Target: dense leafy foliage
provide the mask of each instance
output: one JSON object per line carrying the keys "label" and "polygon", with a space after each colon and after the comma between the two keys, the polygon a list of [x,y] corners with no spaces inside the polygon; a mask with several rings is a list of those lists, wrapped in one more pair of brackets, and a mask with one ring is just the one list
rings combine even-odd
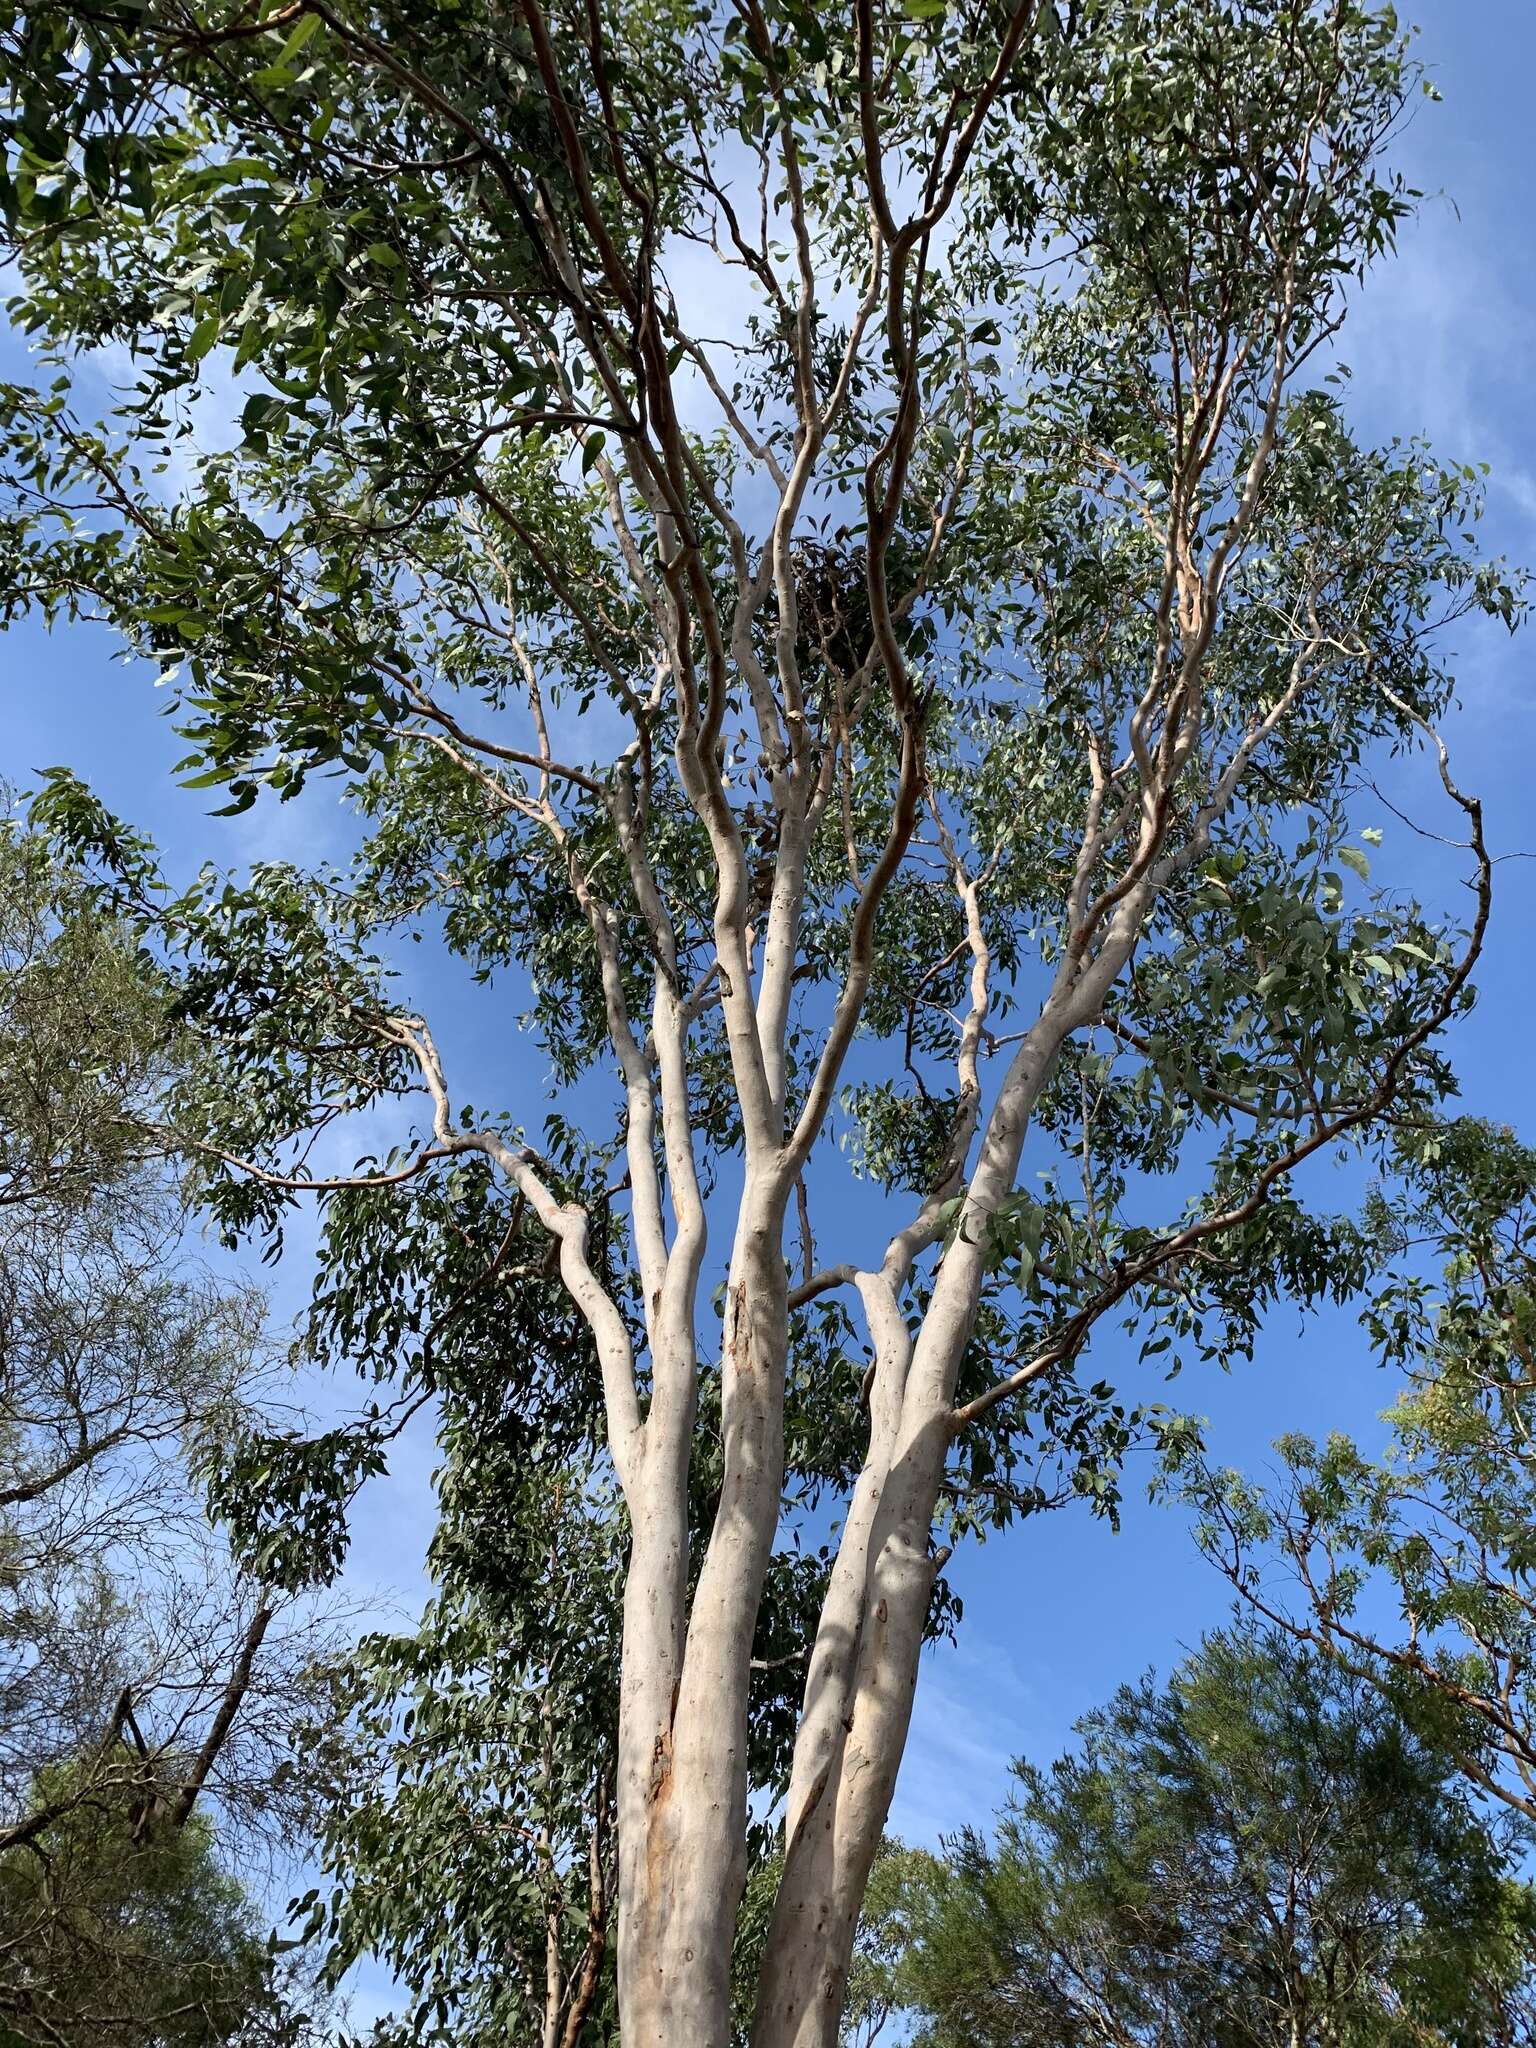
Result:
{"label": "dense leafy foliage", "polygon": [[[479,1527],[472,1554],[438,1561],[442,1586],[419,1627],[411,1636],[365,1638],[345,1682],[350,1713],[345,1795],[334,1804],[325,1850],[333,1891],[301,1902],[327,1930],[333,1972],[362,1952],[380,1955],[411,1994],[398,2021],[377,2038],[409,2040],[440,2026],[466,2048],[517,2039],[570,2048],[614,2038],[613,1938],[615,1746],[620,1558],[617,1521],[570,1465],[547,1487],[520,1471],[503,1475],[495,1530]],[[487,1432],[475,1459],[505,1460],[514,1454]]]}
{"label": "dense leafy foliage", "polygon": [[[23,12],[12,38],[14,221],[26,319],[62,362],[84,342],[131,347],[140,381],[105,437],[74,421],[72,393],[10,391],[19,601],[106,613],[176,686],[200,784],[293,797],[318,769],[345,774],[368,836],[350,876],[267,867],[147,898],[143,850],[60,773],[39,814],[79,848],[95,848],[184,959],[181,1005],[213,1058],[182,1098],[178,1122],[206,1157],[265,1160],[420,1082],[395,992],[396,935],[435,927],[480,980],[503,974],[563,1082],[608,1056],[596,903],[632,1003],[649,969],[643,901],[627,901],[610,803],[640,804],[681,988],[710,986],[715,886],[705,831],[669,766],[673,710],[633,694],[654,663],[647,590],[626,581],[655,531],[571,389],[589,341],[525,208],[577,206],[560,181],[540,187],[549,118],[523,27],[459,15],[443,39],[411,9],[375,24],[290,8],[277,25],[171,9],[126,17]],[[1120,730],[1140,695],[1145,612],[1163,575],[1160,511],[1171,487],[1148,427],[1178,407],[1156,310],[1171,252],[1146,232],[1163,191],[1198,255],[1187,316],[1214,345],[1268,305],[1277,262],[1291,265],[1299,362],[1331,333],[1334,278],[1387,243],[1411,196],[1369,164],[1404,90],[1391,23],[1346,7],[1318,26],[1335,44],[1333,166],[1293,252],[1264,244],[1244,155],[1312,89],[1276,53],[1306,11],[1247,5],[1152,30],[1134,8],[1038,27],[1043,107],[989,157],[935,305],[918,463],[944,527],[885,539],[896,624],[923,683],[933,852],[890,885],[862,1023],[899,1056],[889,1079],[858,1057],[846,1100],[860,1170],[894,1189],[933,1185],[974,1105],[943,1082],[967,960],[964,889],[985,876],[990,1048],[1033,1013],[1040,955],[1058,958],[1088,732]],[[1323,386],[1287,402],[1261,543],[1234,554],[1199,742],[1210,764],[1306,670],[1306,688],[1210,857],[1169,874],[1135,977],[1060,1064],[1039,1112],[1043,1130],[1092,1169],[1085,1193],[1056,1169],[994,1221],[994,1278],[961,1392],[982,1393],[998,1358],[1026,1358],[1159,1270],[1158,1233],[1126,1214],[1131,1180],[1170,1174],[1195,1136],[1217,1148],[1212,1207],[1265,1174],[1336,1107],[1348,1122],[1442,998],[1449,936],[1395,896],[1353,901],[1343,790],[1364,749],[1405,740],[1448,699],[1425,629],[1473,604],[1514,616],[1518,592],[1470,551],[1478,483],[1415,447],[1361,451]],[[834,493],[837,534],[794,555],[803,693],[830,763],[846,728],[846,803],[827,807],[809,870],[787,1064],[803,1093],[844,958],[859,875],[878,851],[895,741],[870,670],[864,520]],[[607,25],[624,58],[626,147],[687,168],[648,199],[651,238],[726,200],[683,141],[688,120],[751,137],[780,99],[799,121],[828,260],[855,235],[837,200],[842,135],[815,100],[843,65],[814,16],[785,13],[770,63],[741,26],[649,9]],[[967,1527],[1054,1499],[1013,1419],[1039,1403],[1035,1438],[1065,1448],[1067,1483],[1109,1508],[1131,1417],[1063,1359],[996,1425],[980,1418],[958,1450],[954,1515]],[[1350,1238],[1278,1201],[1243,1227],[1229,1287],[1211,1270],[1157,1303],[1174,1332],[1214,1350],[1244,1342],[1273,1287],[1347,1288],[1361,1268]],[[342,1191],[326,1239],[354,1276],[322,1284],[338,1350],[362,1331],[409,1395],[413,1368],[379,1338],[408,1293],[417,1188],[402,1185],[425,1151],[404,1146],[379,1163],[398,1199],[358,1209]],[[689,1089],[707,1182],[725,1171],[741,1130],[720,1012],[702,1002]],[[743,451],[712,435],[688,441],[714,604],[726,606]],[[511,724],[520,702],[581,760],[618,713],[644,712],[619,774],[573,767],[521,794]],[[816,1469],[850,1325],[820,1303],[796,1332],[821,1388],[806,1481],[846,1484],[860,1442],[838,1424]],[[893,31],[894,132],[906,134],[963,51],[935,16]],[[764,323],[741,361],[766,450],[790,454],[788,339]],[[197,453],[185,401],[224,355],[250,399],[233,449]],[[772,886],[770,794],[744,734],[727,747],[741,843],[765,848],[753,889]],[[275,1231],[292,1193],[228,1166],[204,1190],[231,1232]],[[539,1154],[567,1200],[595,1189],[621,1141],[556,1124]],[[1096,252],[1092,275],[1058,303],[1022,281],[1048,228]],[[1211,463],[1189,526],[1220,534],[1254,420],[1233,418],[1232,471]],[[878,430],[872,366],[827,429],[841,471]],[[624,1211],[598,1199],[604,1283],[631,1291]],[[370,1455],[352,1439],[326,1444],[304,1482],[363,1477]],[[271,1504],[311,1560],[337,1556],[280,1489]],[[704,375],[672,300],[674,374]],[[1219,97],[1240,74],[1274,95],[1237,109]],[[188,486],[179,504],[152,477],[159,449]],[[1416,1049],[1414,1088],[1443,1086],[1444,1068]],[[1255,269],[1227,274],[1241,223]],[[517,1107],[488,1121],[522,1143]]]}
{"label": "dense leafy foliage", "polygon": [[[253,1571],[289,1591],[340,1570],[350,1501],[410,1415],[431,1406],[444,1433],[438,1602],[416,1642],[377,1645],[355,1709],[388,1766],[336,1855],[376,1870],[390,1825],[442,1829],[457,1743],[472,1813],[550,1799],[547,1848],[505,1843],[517,1954],[599,1830],[605,1750],[588,1718],[615,1698],[620,2002],[641,2045],[724,2038],[736,1911],[775,1801],[787,1815],[756,2024],[760,2048],[826,2038],[899,1755],[921,1640],[955,1618],[941,1575],[952,1542],[1076,1497],[1113,1516],[1126,1448],[1168,1417],[1084,1364],[1094,1330],[1123,1313],[1162,1368],[1244,1352],[1274,1299],[1348,1293],[1369,1256],[1359,1230],[1304,1206],[1293,1169],[1436,1105],[1452,1081],[1436,1036],[1467,1002],[1492,884],[1478,807],[1439,761],[1474,873],[1467,927],[1375,879],[1351,802],[1362,764],[1429,741],[1454,697],[1436,634],[1472,610],[1516,622],[1520,583],[1477,548],[1480,478],[1412,441],[1365,448],[1349,431],[1333,346],[1349,293],[1413,205],[1384,153],[1417,81],[1394,15],[1347,0],[908,0],[907,6],[451,0],[115,0],[15,8],[0,38],[12,303],[46,375],[3,392],[7,610],[104,618],[165,685],[189,748],[183,778],[230,813],[341,794],[332,858],[175,879],[63,769],[35,811],[162,963],[189,1049],[164,1121],[226,1238],[278,1255],[294,1203],[317,1199],[322,1243],[308,1348],[377,1382],[365,1414],[318,1437],[231,1432],[214,1462],[213,1493]],[[365,1885],[343,1943],[383,1945],[413,1979],[419,2028],[456,2000],[475,2029],[522,2022],[524,1990],[487,1979],[471,1858],[437,1858],[403,1922]],[[587,1641],[578,1754],[540,1777],[536,1700],[570,1678],[590,1576],[615,1571],[627,1545],[620,1683]],[[850,1169],[884,1198],[867,1231],[836,1190]],[[514,1762],[484,1766],[475,1729],[505,1711]],[[92,363],[123,366],[112,411],[90,405]],[[572,1556],[545,1573],[540,1533],[561,1528]]]}
{"label": "dense leafy foliage", "polygon": [[104,2048],[306,2048],[318,2041],[299,1981],[291,1977],[240,1885],[219,1866],[208,1826],[199,1815],[184,1827],[135,1836],[126,1808],[69,1799],[69,1787],[52,1774],[37,1782],[35,1800],[69,1805],[69,1819],[49,1836],[47,1855],[0,1858],[0,1925],[5,1929],[5,1974],[0,1996],[0,2041],[8,2048],[53,2048],[60,2042]]}
{"label": "dense leafy foliage", "polygon": [[895,1930],[886,1997],[929,2016],[918,2038],[939,2048],[1064,2048],[1090,2039],[1126,2048],[1270,2048],[1270,2044],[1445,2042],[1480,2048],[1532,2039],[1530,1977],[1536,1901],[1517,1875],[1521,1843],[1504,1841],[1462,1792],[1454,1760],[1396,1713],[1378,1691],[1280,1636],[1215,1635],[1161,1689],[1148,1677],[1078,1724],[1079,1747],[1046,1770],[1019,1763],[1017,1789],[992,1844],[967,1833],[943,1859],[916,1858],[885,1911]]}
{"label": "dense leafy foliage", "polygon": [[[167,1071],[164,990],[120,929],[92,914],[86,878],[54,860],[44,839],[18,831],[8,816],[0,828],[0,1064],[0,1208],[36,1213],[54,1204],[81,1203],[100,1182],[127,1175],[155,1149],[147,1127]],[[15,795],[0,784],[0,796],[9,812]]]}

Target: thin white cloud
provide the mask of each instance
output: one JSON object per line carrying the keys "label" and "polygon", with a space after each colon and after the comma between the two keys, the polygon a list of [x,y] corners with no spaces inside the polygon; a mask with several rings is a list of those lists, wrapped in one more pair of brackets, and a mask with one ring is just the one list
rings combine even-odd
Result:
{"label": "thin white cloud", "polygon": [[889,1818],[892,1832],[908,1842],[932,1847],[967,1824],[987,1831],[1007,1789],[1009,1767],[1014,1758],[1040,1748],[1042,1727],[1038,1696],[1004,1642],[963,1635],[956,1647],[938,1647],[927,1654],[917,1692],[909,1741]]}
{"label": "thin white cloud", "polygon": [[1448,198],[1428,198],[1420,217],[1404,230],[1399,255],[1372,272],[1344,330],[1340,352],[1355,372],[1350,411],[1376,436],[1422,432],[1445,458],[1490,464],[1494,510],[1514,513],[1524,526],[1536,526],[1536,476],[1509,423],[1524,420],[1536,355],[1522,278],[1511,278],[1507,250],[1493,238],[1493,227],[1458,214]]}

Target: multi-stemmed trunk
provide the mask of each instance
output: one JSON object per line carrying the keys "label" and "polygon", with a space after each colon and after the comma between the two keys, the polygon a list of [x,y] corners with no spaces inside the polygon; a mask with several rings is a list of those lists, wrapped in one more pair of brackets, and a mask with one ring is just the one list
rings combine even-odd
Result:
{"label": "multi-stemmed trunk", "polygon": [[857,1276],[875,1348],[869,1450],[851,1504],[810,1664],[785,1821],[786,1853],[760,1984],[752,2048],[836,2048],[859,1913],[887,1817],[907,1736],[933,1586],[941,1560],[933,1551],[932,1524],[953,1435],[953,1394],[987,1270],[989,1222],[1013,1188],[1027,1125],[1065,1037],[1095,1009],[1129,951],[1145,898],[1132,898],[1102,956],[1081,976],[1064,970],[1035,1027],[1018,1050],[988,1125],[960,1219],[914,1339],[896,1298],[911,1266],[912,1239],[895,1238],[881,1272]]}
{"label": "multi-stemmed trunk", "polygon": [[[1020,1048],[986,1131],[960,1229],[950,1245],[915,1340],[898,1301],[926,1232],[898,1235],[881,1270],[855,1275],[874,1345],[869,1436],[810,1657],[787,1809],[785,1866],[764,1956],[753,2048],[835,2048],[859,1910],[887,1815],[905,1742],[936,1569],[930,1531],[952,1437],[953,1392],[987,1270],[987,1223],[1013,1186],[1028,1120],[1065,1036],[1093,1011],[1127,954],[1147,897],[1138,891],[1088,970],[1065,970],[1037,1025]],[[780,1203],[763,1196],[749,1172],[727,1293],[722,1361],[725,1462],[721,1498],[684,1627],[686,1538],[665,1434],[651,1439],[630,1482],[635,1535],[627,1586],[620,1764],[621,1896],[619,1967],[624,2037],[638,2048],[723,2048],[730,2035],[731,1947],[746,1870],[747,1730],[752,1634],[780,1514],[788,1314]]]}

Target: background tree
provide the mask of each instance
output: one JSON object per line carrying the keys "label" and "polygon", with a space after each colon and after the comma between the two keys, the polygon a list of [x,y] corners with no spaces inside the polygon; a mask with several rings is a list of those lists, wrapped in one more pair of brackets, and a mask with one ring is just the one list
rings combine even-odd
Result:
{"label": "background tree", "polygon": [[[120,930],[92,913],[85,877],[54,860],[44,839],[15,829],[16,792],[0,783],[5,816],[0,846],[0,1218],[12,1233],[64,1207],[82,1208],[104,1183],[121,1183],[162,1150],[148,1128],[167,1075],[164,988]],[[7,1265],[25,1254],[25,1238],[11,1237]]]}
{"label": "background tree", "polygon": [[269,1408],[271,1365],[260,1293],[219,1283],[188,1255],[176,1182],[153,1125],[176,1061],[166,985],[124,931],[96,914],[82,880],[6,819],[0,830],[0,1447],[0,2036],[9,2041],[171,2044],[257,2039],[256,2026],[301,2027],[239,1887],[217,1869],[202,1808],[214,1799],[226,1836],[272,1843],[304,1813],[307,1800],[288,1753],[289,1736],[313,1691],[307,1668],[323,1640],[314,1623],[237,1571],[207,1520],[194,1470],[205,1443]]}
{"label": "background tree", "polygon": [[1402,1177],[1370,1205],[1384,1271],[1363,1323],[1382,1361],[1406,1381],[1387,1415],[1388,1448],[1376,1458],[1339,1433],[1320,1446],[1300,1436],[1281,1440],[1281,1479],[1266,1486],[1186,1460],[1177,1466],[1185,1496],[1199,1508],[1202,1544],[1250,1606],[1429,1718],[1477,1785],[1536,1819],[1536,1586],[1531,1532],[1536,1523],[1536,1154],[1508,1130],[1467,1119],[1401,1134]]}
{"label": "background tree", "polygon": [[856,1938],[843,2023],[843,2048],[871,2048],[894,2022],[898,2028],[908,2019],[906,1973],[941,1865],[929,1852],[910,1848],[888,1837],[874,1861]]}
{"label": "background tree", "polygon": [[[346,1500],[436,1375],[409,1244],[416,1206],[493,1201],[544,1243],[603,1397],[601,1436],[629,1532],[616,1738],[618,2010],[631,2048],[722,2048],[755,1815],[780,1799],[783,1851],[758,1977],[757,2048],[831,2044],[950,1542],[1076,1492],[1113,1512],[1118,1458],[1144,1419],[1078,1363],[1105,1315],[1144,1317],[1147,1348],[1241,1349],[1273,1293],[1346,1289],[1362,1267],[1356,1233],[1302,1211],[1291,1171],[1446,1085],[1435,1035],[1461,1006],[1489,908],[1480,812],[1440,765],[1472,850],[1468,931],[1367,883],[1347,801],[1362,756],[1420,742],[1451,699],[1433,633],[1472,607],[1514,618],[1518,591],[1472,540],[1478,480],[1413,446],[1357,447],[1325,378],[1349,283],[1385,248],[1410,201],[1381,155],[1415,81],[1392,16],[1345,0],[860,5],[456,5],[447,21],[414,0],[153,0],[132,10],[22,6],[5,32],[9,219],[21,318],[63,383],[7,392],[10,605],[107,618],[177,691],[193,786],[226,790],[231,810],[344,777],[357,858],[316,874],[277,864],[162,891],[140,846],[61,773],[37,813],[158,941],[199,1052],[169,1119],[227,1233],[278,1242],[288,1205],[317,1196],[328,1242],[316,1346],[383,1357],[391,1389],[375,1416],[309,1445],[233,1444],[218,1494],[262,1570],[289,1584],[340,1559]],[[432,1024],[396,982],[409,938],[429,933],[486,993],[491,1102]],[[78,354],[110,344],[135,365],[119,412],[93,426],[69,383]],[[237,445],[199,454],[187,406],[217,372],[243,403]],[[828,1200],[839,1135],[889,1199],[878,1230]],[[531,1438],[562,1416],[537,1373],[508,1388]],[[543,1048],[557,1100],[539,1132],[521,1024]],[[360,1109],[397,1121],[385,1154],[349,1166]],[[761,1696],[771,1666],[797,1673],[792,1722]]]}
{"label": "background tree", "polygon": [[900,1914],[910,1943],[888,1975],[888,1997],[927,2016],[918,2038],[936,2048],[1073,2048],[1085,2042],[1156,2048],[1328,2048],[1416,2042],[1491,2044],[1531,2040],[1536,1895],[1517,1877],[1522,1843],[1492,1827],[1466,1796],[1454,1760],[1398,1715],[1377,1689],[1276,1633],[1213,1635],[1162,1690],[1148,1677],[1078,1724],[1079,1748],[1044,1770],[1017,1764],[1019,1786],[990,1845],[973,1833],[909,1870]]}
{"label": "background tree", "polygon": [[314,1999],[314,1986],[288,1967],[290,1958],[264,1933],[255,1907],[215,1854],[212,1831],[200,1813],[179,1828],[162,1822],[147,1837],[131,1824],[123,1808],[97,1798],[74,1800],[56,1772],[45,1776],[34,1790],[39,1802],[66,1803],[67,1815],[47,1835],[47,1857],[0,1857],[0,1921],[4,1984],[0,1992],[0,2042],[7,2048],[46,2048],[87,2043],[104,2048],[307,2048],[323,2039],[324,2007]]}
{"label": "background tree", "polygon": [[[332,1807],[323,1852],[333,1884],[329,1908],[317,1891],[301,1902],[328,1931],[333,1975],[363,1953],[380,1957],[410,1994],[407,2009],[375,2038],[408,2042],[434,2024],[463,2048],[515,2040],[562,2048],[615,2039],[612,1926],[615,1877],[613,1738],[621,1561],[617,1521],[582,1498],[583,1474],[567,1470],[569,1490],[536,1488],[519,1474],[497,1494],[511,1510],[493,1544],[444,1571],[444,1582],[414,1635],[365,1638],[346,1681],[352,1713],[344,1794]],[[541,1607],[527,1593],[522,1572],[537,1581]]]}

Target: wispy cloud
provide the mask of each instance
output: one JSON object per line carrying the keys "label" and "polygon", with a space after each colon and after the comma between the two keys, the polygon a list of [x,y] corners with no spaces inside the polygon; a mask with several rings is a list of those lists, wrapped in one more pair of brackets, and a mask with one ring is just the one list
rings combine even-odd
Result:
{"label": "wispy cloud", "polygon": [[1536,526],[1536,476],[1523,433],[1536,356],[1522,274],[1511,271],[1507,248],[1490,222],[1460,215],[1447,198],[1431,197],[1417,220],[1404,231],[1399,256],[1373,271],[1344,331],[1341,353],[1355,372],[1351,409],[1373,435],[1422,431],[1443,456],[1491,465],[1490,487],[1495,513],[1516,518],[1527,530]]}
{"label": "wispy cloud", "polygon": [[906,1841],[931,1847],[966,1824],[987,1830],[1006,1791],[1009,1765],[1015,1757],[1040,1748],[1043,1726],[1038,1695],[1005,1642],[970,1636],[953,1648],[939,1647],[927,1653],[918,1689],[909,1741],[889,1818],[892,1831]]}

